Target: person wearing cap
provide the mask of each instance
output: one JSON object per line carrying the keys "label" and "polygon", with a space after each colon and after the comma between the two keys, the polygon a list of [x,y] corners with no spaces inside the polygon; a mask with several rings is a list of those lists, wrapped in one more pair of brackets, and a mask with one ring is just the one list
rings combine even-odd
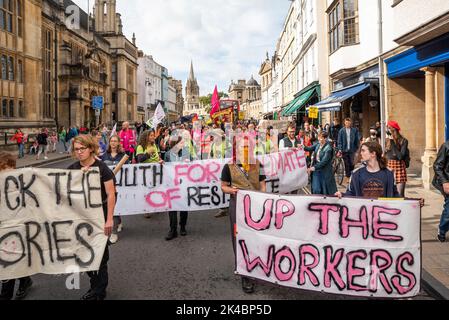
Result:
{"label": "person wearing cap", "polygon": [[408,140],[403,137],[400,133],[401,129],[399,125],[396,121],[389,121],[388,125],[386,145],[385,156],[388,161],[388,168],[394,173],[395,177],[395,181],[398,188],[398,191],[401,197],[405,197],[405,189],[407,181],[407,169],[410,163],[410,158],[408,146]]}

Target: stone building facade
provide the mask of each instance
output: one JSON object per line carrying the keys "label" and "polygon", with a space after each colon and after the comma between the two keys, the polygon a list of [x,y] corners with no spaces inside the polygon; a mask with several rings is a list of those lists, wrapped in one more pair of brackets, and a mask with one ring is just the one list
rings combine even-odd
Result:
{"label": "stone building facade", "polygon": [[[0,17],[0,91],[0,133],[11,132],[20,126],[26,132],[36,132],[41,126],[50,128],[87,125],[92,127],[99,123],[111,124],[127,120],[134,120],[137,115],[137,49],[135,43],[128,40],[123,34],[120,16],[116,11],[116,0],[96,0],[94,14],[90,17],[70,0],[7,0],[2,7]],[[104,109],[97,118],[91,105],[93,96],[104,96]]]}

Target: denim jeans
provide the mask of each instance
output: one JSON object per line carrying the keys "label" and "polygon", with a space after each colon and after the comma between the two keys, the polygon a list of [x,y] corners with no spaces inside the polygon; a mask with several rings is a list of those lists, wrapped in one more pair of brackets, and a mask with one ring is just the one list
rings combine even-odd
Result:
{"label": "denim jeans", "polygon": [[19,150],[19,158],[23,158],[24,156],[24,145],[25,144],[22,143],[18,144]]}
{"label": "denim jeans", "polygon": [[449,196],[447,195],[446,195],[442,214],[439,229],[440,235],[446,235],[449,230]]}

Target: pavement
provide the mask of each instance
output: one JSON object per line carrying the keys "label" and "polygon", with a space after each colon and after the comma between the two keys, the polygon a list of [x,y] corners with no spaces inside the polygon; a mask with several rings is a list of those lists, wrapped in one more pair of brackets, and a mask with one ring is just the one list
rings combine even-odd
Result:
{"label": "pavement", "polygon": [[18,169],[22,168],[33,167],[40,167],[57,162],[69,159],[71,158],[71,155],[70,155],[66,153],[49,153],[48,155],[48,159],[44,159],[44,155],[41,155],[40,160],[36,160],[36,156],[27,154],[24,158],[20,159],[17,160],[17,165],[16,165]]}
{"label": "pavement", "polygon": [[449,243],[440,243],[437,239],[438,228],[443,207],[444,199],[442,195],[436,190],[424,190],[422,180],[417,178],[409,177],[409,182],[406,191],[406,196],[410,198],[424,198],[426,203],[422,211],[421,227],[422,243],[423,283],[424,288],[434,296],[440,299],[449,300]]}

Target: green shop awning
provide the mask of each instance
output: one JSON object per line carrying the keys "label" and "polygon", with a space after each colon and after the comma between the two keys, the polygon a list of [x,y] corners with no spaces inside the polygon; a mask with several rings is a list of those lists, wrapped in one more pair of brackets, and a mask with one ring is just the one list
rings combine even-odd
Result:
{"label": "green shop awning", "polygon": [[317,86],[315,86],[309,90],[305,92],[294,100],[293,101],[290,105],[286,107],[282,114],[284,116],[288,116],[294,114],[306,105],[317,91]]}

